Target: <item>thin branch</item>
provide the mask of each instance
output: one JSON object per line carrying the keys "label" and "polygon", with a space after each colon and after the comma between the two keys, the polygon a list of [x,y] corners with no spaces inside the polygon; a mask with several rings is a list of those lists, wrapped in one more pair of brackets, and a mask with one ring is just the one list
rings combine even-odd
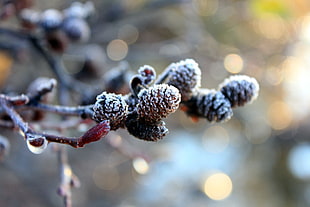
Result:
{"label": "thin branch", "polygon": [[64,201],[65,207],[71,207],[72,205],[72,197],[71,188],[74,187],[78,187],[80,186],[80,182],[78,178],[72,171],[71,167],[68,163],[67,151],[66,150],[62,145],[58,150],[57,152],[58,156],[59,169],[60,173],[60,178],[61,180],[60,185],[58,189],[58,194],[64,198]]}
{"label": "thin branch", "polygon": [[[54,142],[69,145],[76,148],[82,147],[86,144],[100,140],[103,137],[110,131],[110,126],[109,121],[104,121],[96,125],[88,130],[85,134],[78,138],[72,137],[74,138],[68,137],[58,136],[49,134],[41,133],[36,132],[28,126],[28,125],[22,118],[15,110],[8,97],[0,94],[0,104],[6,113],[11,119],[15,126],[20,129],[23,133],[26,139],[30,138],[29,137],[41,139],[43,138],[50,142]],[[66,113],[76,114],[76,110],[67,110]],[[68,109],[65,107],[59,107],[62,109]]]}
{"label": "thin branch", "polygon": [[53,105],[38,103],[30,103],[21,107],[27,110],[28,108],[42,111],[55,113],[65,115],[76,116],[80,116],[83,118],[91,118],[93,114],[93,113],[92,109],[93,105],[80,106],[74,107],[65,106],[57,105]]}
{"label": "thin branch", "polygon": [[1,95],[0,98],[0,104],[1,106],[7,114],[12,120],[12,121],[16,127],[17,127],[25,134],[31,131],[27,123],[23,121],[22,117],[14,110],[12,105],[8,99],[5,96]]}

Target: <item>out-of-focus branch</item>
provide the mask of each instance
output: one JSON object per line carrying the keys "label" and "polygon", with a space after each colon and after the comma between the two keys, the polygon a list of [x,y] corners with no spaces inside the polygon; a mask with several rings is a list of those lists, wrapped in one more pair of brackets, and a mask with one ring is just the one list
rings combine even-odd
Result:
{"label": "out-of-focus branch", "polygon": [[71,167],[68,163],[67,151],[66,150],[63,146],[59,146],[58,151],[57,150],[59,167],[60,177],[60,185],[58,189],[58,194],[64,198],[64,203],[65,207],[71,207],[72,205],[71,187],[78,187],[80,186],[80,182],[78,178],[72,171]]}

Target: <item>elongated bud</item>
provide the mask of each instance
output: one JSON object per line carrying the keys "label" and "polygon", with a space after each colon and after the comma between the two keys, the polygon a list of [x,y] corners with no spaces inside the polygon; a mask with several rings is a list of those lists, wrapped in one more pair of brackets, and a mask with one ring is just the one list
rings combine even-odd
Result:
{"label": "elongated bud", "polygon": [[100,139],[106,135],[107,135],[110,130],[110,127],[109,122],[110,121],[106,120],[99,123],[87,131],[84,135],[79,138],[78,143],[78,147],[82,147],[86,144],[100,140]]}

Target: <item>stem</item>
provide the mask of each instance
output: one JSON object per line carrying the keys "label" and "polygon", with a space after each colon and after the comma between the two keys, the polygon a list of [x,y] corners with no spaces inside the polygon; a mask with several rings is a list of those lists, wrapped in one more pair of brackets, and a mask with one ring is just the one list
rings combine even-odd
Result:
{"label": "stem", "polygon": [[168,74],[172,71],[169,69],[168,70],[169,66],[168,65],[168,69],[167,67],[163,72],[159,75],[154,84],[160,84],[164,83],[169,76],[171,74]]}
{"label": "stem", "polygon": [[53,105],[38,103],[30,103],[22,108],[29,108],[38,110],[43,111],[61,114],[64,115],[76,116],[80,116],[84,118],[92,118],[93,113],[92,109],[93,105],[81,106],[73,107],[57,105]]}
{"label": "stem", "polygon": [[71,207],[72,205],[72,197],[71,190],[73,178],[75,178],[77,182],[75,183],[79,183],[79,181],[77,177],[73,174],[71,167],[68,163],[68,158],[66,149],[62,146],[58,149],[57,153],[58,157],[59,168],[60,178],[61,179],[59,188],[58,189],[58,194],[64,198],[64,201],[65,207]]}
{"label": "stem", "polygon": [[6,97],[1,95],[0,98],[0,104],[7,114],[12,120],[15,126],[18,126],[19,130],[20,128],[24,134],[25,134],[30,131],[31,131],[29,127],[28,128],[28,124],[24,122],[20,115],[14,110],[12,105],[6,98]]}

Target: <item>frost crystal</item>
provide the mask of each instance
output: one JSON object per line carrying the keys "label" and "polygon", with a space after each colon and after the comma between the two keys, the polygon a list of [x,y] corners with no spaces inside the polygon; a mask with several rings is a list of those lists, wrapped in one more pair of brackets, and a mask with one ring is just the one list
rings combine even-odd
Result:
{"label": "frost crystal", "polygon": [[208,121],[213,122],[221,122],[230,119],[233,114],[230,103],[220,91],[210,90],[208,92],[204,91],[199,93],[197,97],[197,101],[196,103],[199,115],[200,115],[207,119]]}
{"label": "frost crystal", "polygon": [[157,84],[150,88],[141,90],[138,95],[139,101],[137,107],[137,111],[139,115],[139,118],[141,118],[147,122],[155,122],[159,121],[163,118],[166,118],[169,114],[174,112],[178,109],[181,98],[179,91],[174,86],[170,86],[166,84]]}
{"label": "frost crystal", "polygon": [[184,101],[189,100],[194,92],[200,87],[201,83],[201,71],[199,67],[197,62],[196,62],[192,59],[187,59],[176,63],[172,63],[166,70],[170,70],[170,75],[169,79],[167,83],[174,86],[179,89],[182,96],[182,101]]}
{"label": "frost crystal", "polygon": [[256,80],[245,75],[236,75],[226,79],[221,85],[220,83],[219,89],[230,102],[231,103],[231,107],[237,107],[245,105],[246,103],[250,103],[257,98],[259,90],[259,86]]}
{"label": "frost crystal", "polygon": [[125,119],[127,115],[128,111],[128,106],[127,104],[121,95],[119,95],[112,93],[108,93],[104,92],[96,97],[97,100],[93,108],[94,112],[93,117],[94,121],[101,122],[105,120],[109,120],[110,122],[111,130],[115,130],[123,125],[122,124],[122,123]]}

